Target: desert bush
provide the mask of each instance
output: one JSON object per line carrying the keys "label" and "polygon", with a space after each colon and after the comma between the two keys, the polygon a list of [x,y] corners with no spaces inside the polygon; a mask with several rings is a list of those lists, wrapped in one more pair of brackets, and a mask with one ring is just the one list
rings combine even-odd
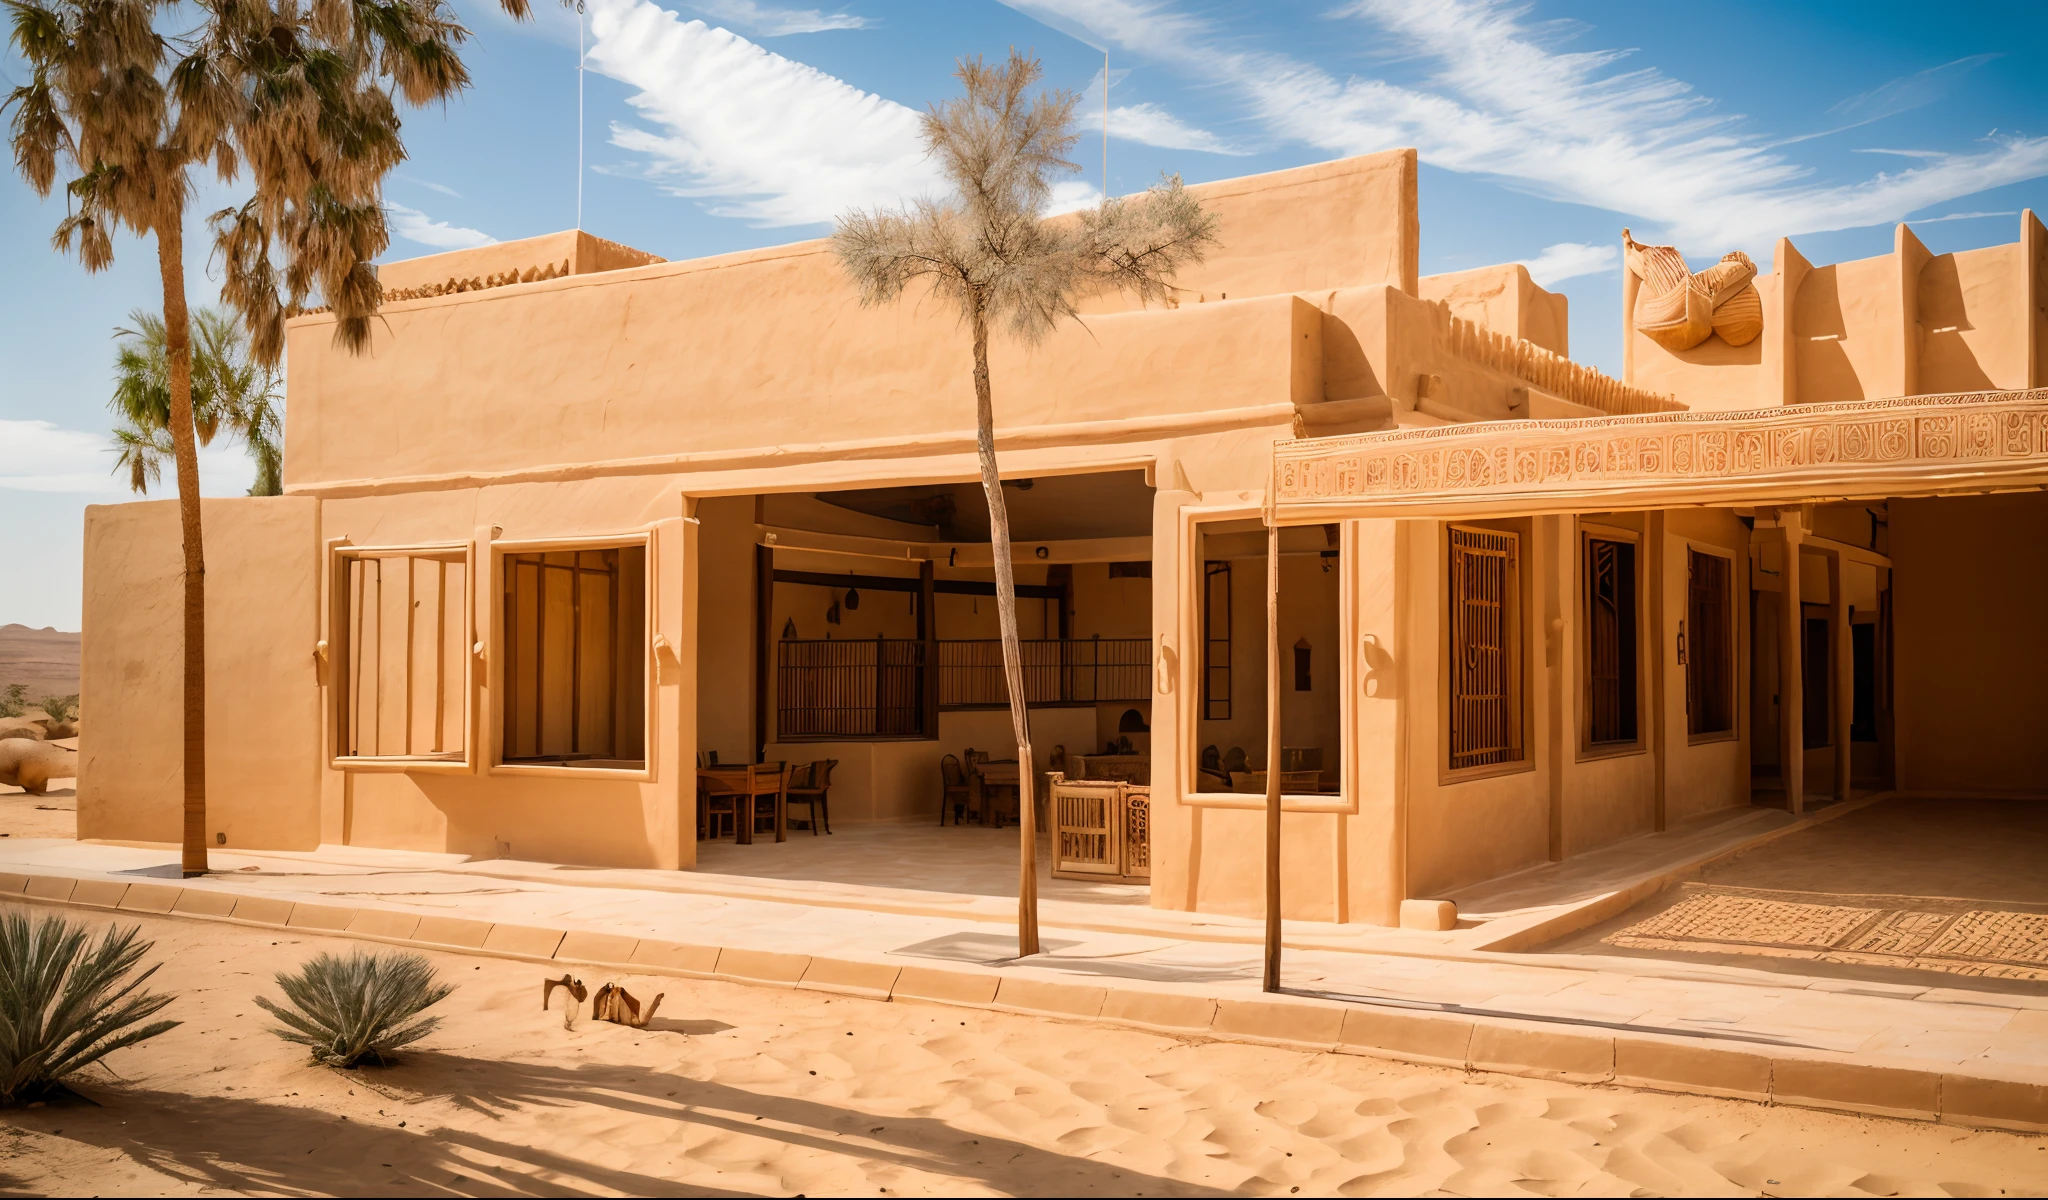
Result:
{"label": "desert bush", "polygon": [[0,717],[19,717],[27,707],[27,684],[14,683],[8,685],[0,695]]}
{"label": "desert bush", "polygon": [[75,694],[67,696],[46,696],[42,701],[40,706],[53,722],[69,722],[77,715],[79,696]]}
{"label": "desert bush", "polygon": [[365,1062],[388,1063],[399,1049],[433,1032],[441,1018],[417,1016],[455,990],[439,981],[427,960],[418,954],[371,954],[356,950],[346,958],[322,952],[294,973],[279,972],[275,977],[290,1007],[259,997],[255,1001],[283,1024],[271,1031],[283,1039],[309,1047],[315,1062],[348,1069]]}
{"label": "desert bush", "polygon": [[143,984],[157,969],[157,964],[135,971],[154,943],[136,941],[139,929],[109,927],[93,945],[86,927],[49,914],[32,921],[25,913],[0,914],[0,1106],[31,1101],[61,1088],[61,1081],[119,1049],[156,1036],[180,1024],[174,1020],[147,1021],[174,998],[142,989]]}

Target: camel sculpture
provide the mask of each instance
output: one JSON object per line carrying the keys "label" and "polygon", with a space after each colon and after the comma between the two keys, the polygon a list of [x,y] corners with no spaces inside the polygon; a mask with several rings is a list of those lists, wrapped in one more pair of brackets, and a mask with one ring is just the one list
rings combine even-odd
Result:
{"label": "camel sculpture", "polygon": [[592,1019],[604,1020],[636,1028],[646,1028],[665,997],[665,993],[657,994],[643,1011],[639,1003],[621,987],[608,982],[599,989],[592,1004]]}
{"label": "camel sculpture", "polygon": [[1747,345],[1763,332],[1762,301],[1753,281],[1757,272],[1754,263],[1742,251],[1731,252],[1703,272],[1691,272],[1676,247],[1638,244],[1625,228],[1623,232],[1626,268],[1641,280],[1633,312],[1635,329],[1672,352],[1690,350],[1717,333],[1731,346]]}
{"label": "camel sculpture", "polygon": [[567,993],[563,1015],[565,1029],[572,1028],[580,1005],[587,997],[587,989],[582,981],[566,973],[560,979],[544,979],[543,1007],[546,1012],[551,1006],[552,996],[557,988],[563,988]]}
{"label": "camel sculpture", "polygon": [[0,783],[18,786],[33,795],[44,795],[51,780],[77,777],[78,771],[78,754],[74,751],[42,741],[16,737],[0,739]]}

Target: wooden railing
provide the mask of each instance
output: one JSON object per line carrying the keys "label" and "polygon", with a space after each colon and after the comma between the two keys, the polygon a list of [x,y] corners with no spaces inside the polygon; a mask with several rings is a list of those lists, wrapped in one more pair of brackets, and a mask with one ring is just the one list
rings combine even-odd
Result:
{"label": "wooden railing", "polygon": [[[1027,639],[1020,645],[1027,706],[1041,706],[1146,700],[1151,698],[1149,641],[1143,638]],[[1009,704],[1000,639],[939,641],[939,705],[940,709],[1004,708]]]}
{"label": "wooden railing", "polygon": [[777,694],[777,732],[781,740],[855,740],[929,737],[937,732],[925,701],[926,646],[921,641],[879,638],[872,640],[784,640],[778,643]]}
{"label": "wooden railing", "polygon": [[[935,688],[927,688],[930,665],[926,643],[912,639],[879,638],[870,640],[783,640],[777,643],[777,737],[783,741],[916,738],[936,736],[936,710],[1000,708],[1009,704],[999,639],[947,640],[938,641]],[[1033,707],[1147,700],[1151,694],[1149,643],[1144,638],[1035,639],[1021,643],[1027,703]]]}

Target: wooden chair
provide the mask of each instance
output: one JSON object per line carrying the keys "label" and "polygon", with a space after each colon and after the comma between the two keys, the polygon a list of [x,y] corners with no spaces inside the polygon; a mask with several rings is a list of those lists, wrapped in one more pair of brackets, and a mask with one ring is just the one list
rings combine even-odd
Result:
{"label": "wooden chair", "polygon": [[[710,829],[723,824],[722,818],[731,817],[737,844],[751,844],[761,819],[772,819],[777,842],[786,840],[786,794],[790,768],[783,761],[744,766],[733,765],[705,780],[701,800],[700,828]],[[772,798],[772,806],[765,814],[758,803],[765,798]]]}
{"label": "wooden chair", "polygon": [[827,759],[813,762],[792,772],[785,800],[785,808],[801,804],[806,806],[808,816],[804,818],[811,832],[816,835],[822,822],[825,834],[830,834],[828,798],[832,772],[838,760]]}
{"label": "wooden chair", "polygon": [[940,763],[942,778],[942,798],[939,825],[944,826],[948,810],[952,811],[955,825],[963,823],[964,811],[973,801],[973,789],[958,757],[950,753],[943,756]]}
{"label": "wooden chair", "polygon": [[[792,769],[786,761],[763,762],[750,769],[752,788],[754,832],[760,833],[764,822],[773,830],[777,842],[785,841],[787,830],[787,797]],[[764,809],[762,802],[772,797],[772,807]]]}

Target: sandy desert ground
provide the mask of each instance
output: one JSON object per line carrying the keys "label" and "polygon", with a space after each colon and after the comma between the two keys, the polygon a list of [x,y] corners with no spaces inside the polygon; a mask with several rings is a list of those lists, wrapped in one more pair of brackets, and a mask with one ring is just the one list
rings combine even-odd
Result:
{"label": "sandy desert ground", "polygon": [[511,1195],[684,1194],[1388,1195],[1441,1194],[2020,1194],[2048,1192],[2048,1139],[1390,1064],[1354,1057],[1185,1040],[1013,1015],[675,979],[626,978],[636,996],[667,995],[653,1029],[580,1022],[573,1030],[539,1007],[541,966],[458,955],[432,956],[459,989],[442,1007],[447,1023],[399,1066],[349,1073],[318,1067],[269,1032],[252,996],[277,993],[270,976],[319,950],[359,944],[168,919],[142,919],[181,1028],[115,1056],[113,1073],[92,1072],[77,1099],[0,1114],[0,1187],[10,1192],[73,1194]]}

